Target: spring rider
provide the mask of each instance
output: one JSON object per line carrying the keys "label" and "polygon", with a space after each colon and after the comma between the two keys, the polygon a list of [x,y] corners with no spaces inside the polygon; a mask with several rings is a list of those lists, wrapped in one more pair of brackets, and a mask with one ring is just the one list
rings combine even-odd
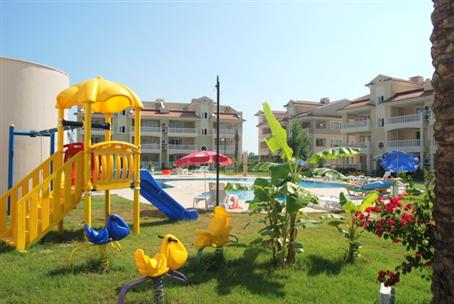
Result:
{"label": "spring rider", "polygon": [[135,261],[139,272],[145,276],[129,283],[123,286],[120,291],[118,301],[119,304],[123,304],[127,292],[132,288],[151,280],[153,280],[153,303],[158,304],[164,303],[164,286],[163,277],[168,277],[184,284],[188,283],[188,280],[185,275],[177,271],[176,270],[182,267],[186,261],[188,256],[187,250],[181,241],[175,236],[167,233],[165,236],[158,236],[163,239],[159,252],[155,254],[152,259],[146,255],[142,249],[137,249],[135,253]]}
{"label": "spring rider", "polygon": [[200,264],[203,254],[203,249],[206,247],[211,247],[215,248],[215,256],[217,260],[223,260],[223,246],[229,242],[235,241],[233,242],[238,243],[238,239],[236,236],[229,234],[232,228],[230,223],[231,219],[228,213],[223,207],[217,206],[214,210],[213,218],[209,222],[207,230],[201,230],[197,231],[196,236],[195,246],[198,250],[197,255],[197,260]]}
{"label": "spring rider", "polygon": [[113,248],[120,252],[121,250],[121,246],[118,241],[130,234],[130,229],[126,222],[119,216],[115,214],[111,214],[108,218],[107,223],[104,228],[97,231],[86,224],[84,226],[85,237],[89,242],[78,246],[72,250],[68,258],[68,268],[70,269],[72,265],[72,261],[75,254],[82,249],[94,246],[99,246],[99,250],[101,257],[100,259],[104,272],[111,266],[106,253],[107,249],[107,244],[111,244]]}

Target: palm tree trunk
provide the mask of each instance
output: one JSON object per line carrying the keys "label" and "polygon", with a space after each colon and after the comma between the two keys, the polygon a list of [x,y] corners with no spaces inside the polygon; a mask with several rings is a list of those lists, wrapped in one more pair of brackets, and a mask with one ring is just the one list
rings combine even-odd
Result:
{"label": "palm tree trunk", "polygon": [[433,214],[436,225],[434,234],[435,240],[435,254],[433,264],[433,276],[432,283],[433,303],[454,303],[454,179],[454,0],[434,0],[434,10],[432,14],[433,32],[431,36],[433,65],[435,69],[432,81],[434,89],[434,102],[432,108],[436,118],[434,126],[434,135],[438,145],[435,164],[436,172],[435,200]]}

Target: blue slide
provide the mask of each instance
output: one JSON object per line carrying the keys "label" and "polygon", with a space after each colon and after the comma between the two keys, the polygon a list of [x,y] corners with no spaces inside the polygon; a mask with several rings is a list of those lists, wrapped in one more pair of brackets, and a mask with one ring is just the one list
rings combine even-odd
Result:
{"label": "blue slide", "polygon": [[190,210],[186,209],[182,206],[176,201],[166,192],[165,192],[152,176],[150,172],[142,169],[140,173],[141,182],[140,189],[140,194],[161,211],[171,220],[193,220],[198,218],[198,214],[196,210]]}

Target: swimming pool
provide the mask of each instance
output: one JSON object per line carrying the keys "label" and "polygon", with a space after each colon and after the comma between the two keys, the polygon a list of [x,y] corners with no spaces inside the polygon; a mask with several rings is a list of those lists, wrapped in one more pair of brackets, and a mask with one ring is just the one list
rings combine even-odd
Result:
{"label": "swimming pool", "polygon": [[[183,181],[187,182],[196,181],[214,181],[217,179],[213,177],[207,177],[206,179],[202,178],[157,178],[156,180],[159,185],[163,188],[172,188],[173,186],[167,183],[174,181],[179,181],[179,182]],[[314,181],[301,181],[299,184],[305,188],[344,188],[346,184],[336,183],[330,183]],[[221,177],[219,180],[222,182],[241,182],[254,183],[256,177]]]}

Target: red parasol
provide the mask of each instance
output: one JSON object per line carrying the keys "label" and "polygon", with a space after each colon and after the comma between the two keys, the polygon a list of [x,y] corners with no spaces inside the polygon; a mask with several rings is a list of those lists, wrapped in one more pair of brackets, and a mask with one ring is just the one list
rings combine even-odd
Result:
{"label": "red parasol", "polygon": [[[189,165],[195,165],[212,163],[216,163],[216,151],[197,151],[199,152],[194,152],[187,155],[177,160],[175,164],[178,166]],[[220,166],[225,166],[232,165],[233,161],[230,158],[223,154],[219,153],[219,162]]]}

